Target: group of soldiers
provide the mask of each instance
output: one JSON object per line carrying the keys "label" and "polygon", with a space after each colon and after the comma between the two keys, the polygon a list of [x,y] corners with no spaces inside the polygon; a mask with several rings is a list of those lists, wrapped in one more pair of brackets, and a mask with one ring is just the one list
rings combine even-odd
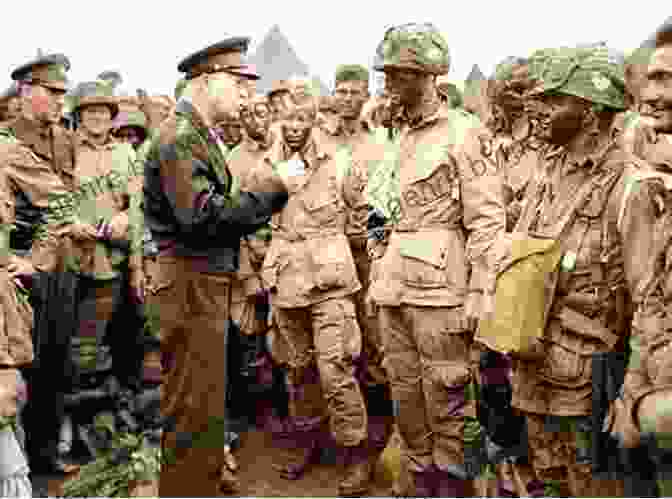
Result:
{"label": "group of soldiers", "polygon": [[370,494],[374,469],[395,430],[402,441],[402,467],[410,479],[397,493],[422,497],[468,497],[481,494],[479,479],[494,471],[497,496],[664,496],[671,414],[668,312],[672,218],[672,25],[659,30],[654,44],[624,57],[603,44],[545,49],[500,63],[493,78],[464,99],[446,82],[451,60],[445,38],[430,24],[411,24],[389,28],[377,49],[374,69],[386,75],[383,95],[369,95],[369,70],[357,64],[337,67],[333,95],[320,98],[305,77],[278,82],[266,96],[255,92],[256,69],[244,61],[250,39],[234,36],[191,55],[180,62],[175,97],[119,97],[107,74],[67,91],[68,58],[60,54],[42,55],[12,71],[13,84],[2,98],[3,123],[0,127],[1,313],[2,436],[14,436],[14,457],[2,450],[2,496],[26,496],[28,465],[71,470],[78,441],[91,459],[104,442],[100,415],[112,415],[113,430],[159,429],[163,460],[159,482],[159,496],[214,496],[238,491],[231,416],[245,413],[272,435],[278,458],[275,471],[288,480],[298,480],[327,446],[336,450],[343,473],[336,492],[343,497]]}

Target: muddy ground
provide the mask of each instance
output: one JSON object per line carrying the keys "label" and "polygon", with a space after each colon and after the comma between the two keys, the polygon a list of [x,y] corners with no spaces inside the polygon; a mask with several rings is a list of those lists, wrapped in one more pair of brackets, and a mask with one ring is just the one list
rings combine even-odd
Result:
{"label": "muddy ground", "polygon": [[[241,434],[241,446],[235,453],[240,469],[238,473],[241,485],[240,496],[273,497],[337,497],[337,487],[340,480],[340,472],[337,465],[323,463],[317,464],[310,468],[300,480],[294,481],[283,480],[272,468],[272,464],[277,454],[272,445],[270,436],[263,431],[252,430]],[[34,497],[58,497],[63,478],[58,477],[38,476],[33,478]],[[392,484],[388,482],[379,466],[374,484],[369,496],[378,497],[390,496]]]}

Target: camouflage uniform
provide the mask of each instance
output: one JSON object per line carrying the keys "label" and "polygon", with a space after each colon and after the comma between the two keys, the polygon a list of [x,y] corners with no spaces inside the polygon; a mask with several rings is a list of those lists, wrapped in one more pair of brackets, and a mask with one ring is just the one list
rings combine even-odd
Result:
{"label": "camouflage uniform", "polygon": [[490,81],[488,91],[492,112],[490,113],[491,119],[488,125],[495,137],[494,148],[499,162],[502,166],[502,173],[506,190],[507,216],[507,229],[511,230],[517,221],[520,212],[523,194],[537,164],[539,151],[543,145],[531,135],[531,125],[527,116],[524,112],[524,101],[522,96],[531,83],[527,73],[527,60],[518,59],[501,63],[496,70],[494,79]]}
{"label": "camouflage uniform", "polygon": [[[611,494],[620,487],[618,482],[593,478],[590,459],[593,401],[593,358],[623,351],[625,338],[628,332],[628,293],[634,291],[640,279],[647,248],[639,244],[640,231],[649,230],[652,219],[646,209],[629,213],[625,220],[618,219],[624,190],[630,174],[638,167],[613,141],[608,131],[601,130],[597,140],[576,153],[559,146],[549,147],[540,158],[540,166],[527,188],[522,213],[513,233],[558,240],[564,254],[559,270],[547,279],[554,291],[552,302],[547,305],[547,319],[539,361],[517,359],[513,374],[513,406],[526,418],[530,460],[537,478],[546,484],[558,479],[575,496]],[[548,112],[538,113],[533,96],[550,92],[580,97],[593,103],[593,112],[624,109],[622,64],[605,47],[581,49],[548,49],[533,53],[529,63],[531,77],[539,81],[538,88],[529,94],[527,103],[535,126],[545,126]],[[541,487],[541,482],[527,483],[530,492]],[[605,125],[595,117],[593,124]]]}
{"label": "camouflage uniform", "polygon": [[365,180],[356,176],[349,163],[349,158],[341,152],[334,141],[323,135],[317,127],[313,127],[310,138],[298,159],[291,159],[289,149],[283,140],[278,140],[264,159],[264,167],[288,168],[297,161],[303,161],[305,173],[293,178],[289,187],[290,199],[286,208],[274,217],[272,241],[263,265],[264,284],[273,292],[271,296],[279,331],[290,348],[291,354],[288,382],[290,389],[290,414],[295,429],[294,446],[305,453],[296,460],[297,466],[285,467],[285,475],[296,476],[305,466],[311,449],[315,447],[321,424],[325,417],[324,404],[325,399],[332,436],[345,455],[346,476],[350,476],[366,462],[366,410],[361,391],[355,377],[355,363],[361,355],[361,333],[357,322],[354,296],[361,288],[345,231],[350,201],[360,196]]}
{"label": "camouflage uniform", "polygon": [[[670,243],[672,239],[672,217],[670,211],[672,204],[672,129],[669,122],[658,127],[656,117],[646,116],[648,123],[640,123],[632,129],[632,151],[645,162],[647,167],[633,176],[626,192],[629,197],[623,212],[624,219],[632,208],[653,199],[656,204],[649,209],[655,217],[655,224],[649,237],[639,243],[651,249],[645,264],[645,273],[636,290],[635,301],[637,305],[630,342],[631,354],[620,397],[613,403],[608,427],[624,448],[642,447],[645,455],[640,466],[646,467],[651,459],[657,468],[660,497],[670,495],[668,470],[669,452],[667,441],[670,435],[669,414],[670,389],[672,385],[669,350],[670,338],[669,311],[670,275]],[[647,113],[657,107],[669,116],[671,94],[660,76],[672,74],[672,44],[668,42],[659,45],[653,53],[648,69],[644,72],[639,99],[642,103],[642,110]],[[640,463],[632,463],[637,470]]]}
{"label": "camouflage uniform", "polygon": [[[472,330],[465,312],[467,304],[477,309],[476,299],[494,283],[487,265],[491,245],[506,226],[501,178],[487,148],[492,138],[476,119],[465,112],[440,105],[436,96],[414,122],[404,119],[399,140],[398,199],[399,215],[382,260],[372,268],[370,295],[379,307],[379,322],[383,333],[384,361],[397,409],[396,417],[409,467],[414,474],[416,493],[423,495],[464,495],[472,477],[466,468],[464,435],[466,419],[475,419],[475,400],[467,392],[474,375],[470,359]],[[445,74],[450,66],[446,41],[429,25],[407,25],[389,29],[378,51],[377,70],[411,69],[428,74]]]}
{"label": "camouflage uniform", "polygon": [[[380,454],[386,446],[393,427],[393,413],[388,381],[383,365],[382,343],[377,318],[366,306],[366,297],[370,280],[370,259],[367,248],[369,207],[365,189],[349,208],[346,230],[362,289],[356,295],[357,318],[362,334],[362,354],[358,371],[358,375],[362,391],[366,400],[368,415],[368,443],[370,455],[369,463],[372,473]],[[365,179],[362,188],[368,185],[369,171],[371,167],[379,163],[384,156],[386,144],[379,142],[360,115],[347,127],[342,116],[331,131],[331,138],[337,142],[342,153],[350,157],[357,176]],[[342,65],[337,68],[335,80],[336,86],[334,99],[339,99],[339,83],[355,82],[367,84],[364,88],[368,89],[369,74],[367,68],[357,65]]]}

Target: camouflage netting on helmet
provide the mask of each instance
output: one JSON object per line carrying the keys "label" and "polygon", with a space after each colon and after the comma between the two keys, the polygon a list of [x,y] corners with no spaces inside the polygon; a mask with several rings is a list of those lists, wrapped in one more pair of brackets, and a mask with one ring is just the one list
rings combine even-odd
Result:
{"label": "camouflage netting on helmet", "polygon": [[356,64],[350,64],[348,65],[341,65],[337,67],[335,75],[335,81],[336,83],[348,81],[369,81],[369,73],[366,67]]}
{"label": "camouflage netting on helmet", "polygon": [[613,109],[625,109],[625,86],[624,59],[622,55],[611,50],[601,43],[596,45],[573,48],[566,47],[538,50],[531,55],[529,62],[529,75],[540,82],[539,91],[546,93],[557,93],[576,96]]}
{"label": "camouflage netting on helmet", "polygon": [[386,32],[384,38],[377,48],[374,64],[374,69],[381,71],[390,68],[409,69],[438,75],[449,73],[450,59],[449,49],[446,41],[439,31],[430,23],[417,24],[410,23],[391,28]]}

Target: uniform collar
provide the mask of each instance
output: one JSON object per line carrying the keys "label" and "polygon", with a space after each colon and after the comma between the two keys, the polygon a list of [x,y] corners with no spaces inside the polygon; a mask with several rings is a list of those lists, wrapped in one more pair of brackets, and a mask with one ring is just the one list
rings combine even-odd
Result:
{"label": "uniform collar", "polygon": [[108,140],[103,145],[99,145],[93,142],[84,132],[78,131],[76,135],[77,146],[85,146],[91,149],[97,150],[102,149],[111,149],[117,142],[113,139],[112,134],[108,135]]}
{"label": "uniform collar", "polygon": [[410,129],[418,129],[426,126],[448,116],[448,107],[439,101],[436,102],[432,101],[424,105],[420,115],[412,120],[408,117],[406,110],[404,110],[402,120],[406,127]]}
{"label": "uniform collar", "polygon": [[356,136],[360,134],[365,131],[369,131],[369,127],[367,122],[363,120],[356,120],[355,122],[356,126],[354,131],[350,132],[344,125],[344,119],[338,119],[335,130],[331,134],[335,136],[351,138]]}
{"label": "uniform collar", "polygon": [[10,127],[13,131],[17,139],[29,147],[35,152],[44,157],[52,159],[52,142],[53,138],[52,131],[52,124],[46,125],[27,119],[21,116],[11,122]]}

